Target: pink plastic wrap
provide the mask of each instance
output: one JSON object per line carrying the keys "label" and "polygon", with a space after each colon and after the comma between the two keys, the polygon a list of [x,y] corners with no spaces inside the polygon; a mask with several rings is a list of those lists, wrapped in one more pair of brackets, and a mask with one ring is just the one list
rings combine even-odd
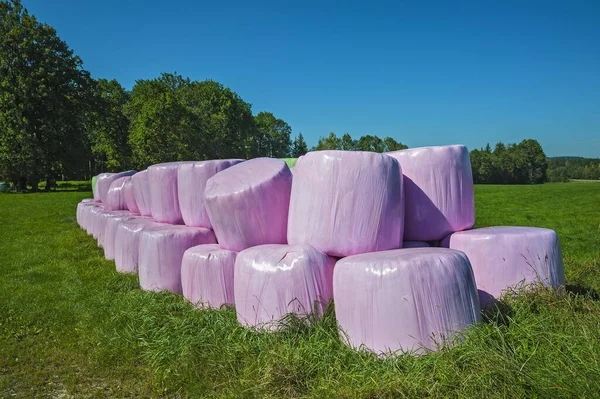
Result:
{"label": "pink plastic wrap", "polygon": [[107,209],[114,211],[121,210],[127,210],[127,205],[125,195],[125,186],[131,179],[130,175],[125,177],[119,178],[112,182],[106,196],[106,201],[105,205]]}
{"label": "pink plastic wrap", "polygon": [[79,226],[83,229],[86,229],[85,224],[86,214],[88,210],[86,208],[97,206],[97,205],[93,200],[85,199],[78,203],[76,213],[76,219]]}
{"label": "pink plastic wrap", "polygon": [[178,224],[183,224],[183,220],[179,204],[178,195],[177,171],[179,166],[186,162],[172,162],[153,165],[148,168],[148,180],[150,188],[150,201],[152,217],[155,221],[177,225]]}
{"label": "pink plastic wrap", "polygon": [[281,244],[286,243],[286,234],[290,193],[292,181],[292,175],[284,161],[267,158],[256,158],[231,167],[211,177],[206,184],[205,195],[206,206],[210,220],[220,245],[224,248],[236,251],[240,251],[249,247],[268,243]]}
{"label": "pink plastic wrap", "polygon": [[140,236],[138,266],[140,286],[143,290],[156,291],[166,290],[176,293],[182,293],[181,274],[181,267],[183,255],[186,250],[196,245],[217,243],[212,229],[172,225],[143,229]]}
{"label": "pink plastic wrap", "polygon": [[122,177],[131,176],[136,173],[134,170],[127,171],[118,173],[103,173],[98,176],[96,185],[97,185],[94,198],[106,204],[107,196],[108,192],[111,185],[114,181]]}
{"label": "pink plastic wrap", "polygon": [[184,223],[189,226],[212,228],[205,205],[204,196],[204,192],[208,179],[218,173],[236,164],[243,162],[244,160],[232,159],[230,160],[215,160],[187,163],[179,165],[177,177],[179,205]]}
{"label": "pink plastic wrap", "polygon": [[123,195],[125,199],[126,207],[129,211],[135,214],[140,214],[140,211],[135,200],[133,189],[133,183],[132,181],[133,177],[130,177],[125,183],[123,187]]}
{"label": "pink plastic wrap", "polygon": [[341,257],[360,253],[377,251],[401,247],[404,222],[403,215],[403,194],[401,169],[394,159],[385,155],[369,152],[331,151],[309,152],[297,162],[293,181],[287,237],[290,244],[310,244],[319,250],[332,256]]}
{"label": "pink plastic wrap", "polygon": [[462,252],[441,248],[412,248],[355,255],[339,260],[335,267],[333,284],[336,315],[343,336],[351,346],[358,348],[362,345],[375,353],[401,351],[422,352],[423,348],[436,349],[436,343],[445,343],[453,334],[480,320],[480,306],[474,279],[469,260]]}
{"label": "pink plastic wrap", "polygon": [[426,248],[431,246],[426,242],[420,241],[404,241],[403,244],[403,248]]}
{"label": "pink plastic wrap", "polygon": [[471,263],[482,303],[487,303],[500,296],[504,290],[510,287],[516,287],[523,283],[537,282],[554,287],[564,285],[565,279],[561,250],[557,235],[553,230],[530,227],[487,227],[452,234],[447,241],[452,249],[463,251],[468,257]]}
{"label": "pink plastic wrap", "polygon": [[93,223],[93,232],[94,236],[97,240],[98,247],[104,248],[104,241],[106,229],[106,224],[108,219],[112,217],[121,216],[130,216],[134,215],[127,211],[104,211],[96,213]]}
{"label": "pink plastic wrap", "polygon": [[406,205],[405,210],[405,223],[404,240],[428,241],[439,240],[452,232],[459,231],[471,228],[475,223],[473,180],[468,150],[465,146],[459,145],[417,148],[386,153],[399,161],[404,175],[404,188]]}
{"label": "pink plastic wrap", "polygon": [[207,244],[189,248],[184,254],[182,262],[181,279],[184,298],[199,307],[219,308],[224,305],[234,305],[234,269],[237,252],[224,249],[216,244]]}
{"label": "pink plastic wrap", "polygon": [[239,322],[244,325],[270,329],[277,329],[283,316],[289,313],[293,313],[303,316],[316,311],[320,314],[332,297],[332,278],[335,259],[308,245],[281,245],[271,244],[249,248],[239,253],[236,260],[234,279],[234,297]]}
{"label": "pink plastic wrap", "polygon": [[103,205],[99,205],[90,209],[86,219],[86,230],[88,234],[93,236],[94,239],[97,239],[96,227],[98,223],[97,220],[102,212],[107,212]]}
{"label": "pink plastic wrap", "polygon": [[115,256],[115,246],[116,232],[119,224],[132,219],[143,219],[153,221],[150,218],[129,213],[129,214],[120,215],[114,216],[109,217],[106,222],[105,232],[103,238],[103,244],[105,259],[109,260],[113,260]]}
{"label": "pink plastic wrap", "polygon": [[115,235],[114,257],[117,271],[123,273],[130,273],[137,274],[138,270],[139,242],[141,231],[145,228],[157,227],[161,226],[165,227],[170,225],[155,222],[148,217],[140,217],[121,222],[117,225]]}
{"label": "pink plastic wrap", "polygon": [[143,171],[139,172],[132,176],[133,195],[140,214],[143,216],[152,216],[150,202],[150,188],[148,180],[148,174],[147,169]]}

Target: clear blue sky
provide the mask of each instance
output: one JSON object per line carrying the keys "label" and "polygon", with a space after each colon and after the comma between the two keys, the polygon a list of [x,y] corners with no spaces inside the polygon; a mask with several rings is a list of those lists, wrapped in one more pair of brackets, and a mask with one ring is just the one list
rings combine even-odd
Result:
{"label": "clear blue sky", "polygon": [[310,145],[330,132],[349,133],[355,138],[368,133],[396,138],[410,146],[462,143],[472,148],[499,141],[516,142],[526,138],[538,138],[549,156],[568,155],[600,157],[600,1],[565,1],[515,2],[460,1],[367,2],[209,1],[73,0],[23,0],[26,7],[42,21],[54,26],[60,36],[83,58],[85,67],[97,78],[114,78],[130,89],[136,79],[153,78],[164,72],[176,72],[196,80],[214,79],[233,89],[252,105],[254,113],[266,110],[287,121],[295,133],[302,132]]}

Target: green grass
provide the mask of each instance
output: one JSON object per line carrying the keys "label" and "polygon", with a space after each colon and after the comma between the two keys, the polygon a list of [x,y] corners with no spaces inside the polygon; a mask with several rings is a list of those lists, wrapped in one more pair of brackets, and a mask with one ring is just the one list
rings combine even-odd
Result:
{"label": "green grass", "polygon": [[565,256],[568,290],[559,293],[543,289],[506,298],[506,306],[486,313],[485,321],[467,331],[461,345],[419,358],[406,355],[384,360],[346,348],[338,339],[332,310],[322,321],[311,326],[291,320],[289,328],[277,333],[259,333],[237,326],[234,310],[197,311],[175,295],[140,291],[135,277],[116,274],[113,262],[105,261],[95,242],[76,226],[74,215],[77,202],[91,193],[79,192],[0,195],[0,246],[0,397],[316,397],[489,397],[598,397],[600,390],[600,301],[596,292],[600,290],[600,184],[569,183],[538,186],[480,186],[476,187],[477,225],[529,225],[553,228],[558,232]]}

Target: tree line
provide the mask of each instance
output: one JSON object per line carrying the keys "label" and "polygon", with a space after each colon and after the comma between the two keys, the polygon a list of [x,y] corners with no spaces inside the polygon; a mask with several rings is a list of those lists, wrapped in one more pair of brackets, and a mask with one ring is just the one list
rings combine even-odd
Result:
{"label": "tree line", "polygon": [[600,159],[594,158],[572,157],[553,157],[548,159],[548,181],[553,182],[566,182],[571,179],[594,180],[600,180]]}

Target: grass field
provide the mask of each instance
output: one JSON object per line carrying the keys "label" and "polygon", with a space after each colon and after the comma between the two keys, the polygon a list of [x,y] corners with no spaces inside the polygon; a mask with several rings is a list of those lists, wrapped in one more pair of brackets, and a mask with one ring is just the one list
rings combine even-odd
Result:
{"label": "grass field", "polygon": [[238,327],[233,310],[197,311],[176,295],[140,291],[135,277],[116,274],[113,262],[105,261],[101,250],[75,223],[75,206],[80,199],[91,196],[89,192],[64,192],[0,195],[0,344],[0,398],[23,397],[231,397],[345,397],[488,397],[600,397],[600,264],[600,183],[572,183],[535,186],[476,186],[477,225],[530,225],[556,229],[562,244],[568,285],[565,293],[544,290],[508,297],[504,306],[486,314],[485,321],[467,331],[461,345],[422,357],[402,356],[385,360],[347,349],[338,339],[333,312],[329,312],[323,321],[311,326],[296,322],[280,333],[259,333]]}

